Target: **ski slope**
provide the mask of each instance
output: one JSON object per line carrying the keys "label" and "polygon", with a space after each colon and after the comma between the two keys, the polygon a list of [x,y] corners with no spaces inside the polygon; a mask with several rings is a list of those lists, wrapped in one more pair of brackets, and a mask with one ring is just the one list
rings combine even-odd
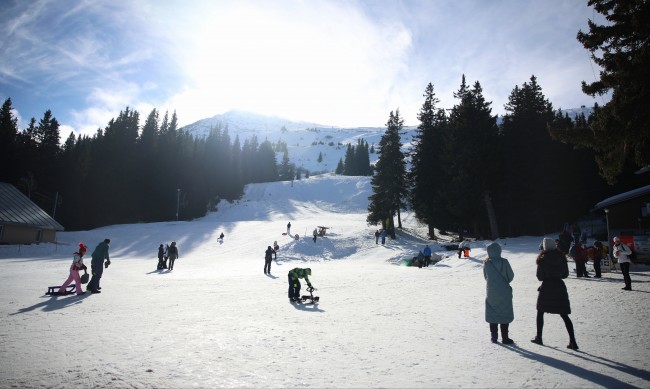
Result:
{"label": "ski slope", "polygon": [[[634,267],[632,273],[634,291],[624,292],[621,272],[605,273],[603,279],[566,279],[579,351],[567,350],[568,336],[558,315],[545,315],[544,347],[529,343],[535,332],[535,305],[539,283],[535,276],[535,260],[542,236],[499,239],[516,275],[513,282],[515,320],[509,327],[515,346],[492,345],[484,313],[485,285],[482,270],[486,242],[473,242],[470,258],[462,258],[423,238],[425,230],[409,213],[403,214],[404,231],[384,246],[375,244],[374,227],[365,223],[370,187],[369,177],[342,177],[323,175],[297,181],[249,185],[243,198],[233,203],[221,202],[218,211],[195,221],[118,225],[86,231],[60,233],[58,245],[0,246],[0,279],[5,291],[0,296],[0,387],[162,387],[179,388],[246,387],[357,388],[508,387],[650,387],[650,357],[647,326],[650,321],[648,268]],[[111,238],[111,265],[102,276],[102,293],[56,297],[43,296],[48,287],[65,281],[76,244],[83,240],[89,247],[86,264],[94,247],[105,238]],[[290,304],[287,297],[287,272],[294,267],[310,267],[319,305]],[[437,265],[422,269],[400,266],[401,260],[412,257],[428,243],[443,259]],[[158,244],[177,241],[180,256],[173,271],[156,271]],[[263,274],[264,250],[276,240],[280,246],[277,262],[273,262],[270,277]],[[331,227],[327,235],[313,242],[310,234],[317,225]],[[299,240],[284,235],[288,221]]]}

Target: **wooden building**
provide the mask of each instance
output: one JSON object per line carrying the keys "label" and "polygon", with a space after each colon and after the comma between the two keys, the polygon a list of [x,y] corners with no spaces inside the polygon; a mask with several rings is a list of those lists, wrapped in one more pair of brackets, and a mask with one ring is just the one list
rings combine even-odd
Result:
{"label": "wooden building", "polygon": [[65,229],[49,215],[26,196],[11,184],[0,182],[0,244],[27,244],[45,242],[56,242],[56,235],[57,231],[62,231]]}

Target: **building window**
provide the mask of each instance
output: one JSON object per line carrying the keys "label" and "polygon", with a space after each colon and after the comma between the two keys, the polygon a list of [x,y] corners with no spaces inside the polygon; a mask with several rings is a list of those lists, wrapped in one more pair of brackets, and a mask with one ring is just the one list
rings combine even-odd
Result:
{"label": "building window", "polygon": [[38,231],[37,229],[36,238],[36,242],[41,242],[42,240],[43,231],[39,229]]}

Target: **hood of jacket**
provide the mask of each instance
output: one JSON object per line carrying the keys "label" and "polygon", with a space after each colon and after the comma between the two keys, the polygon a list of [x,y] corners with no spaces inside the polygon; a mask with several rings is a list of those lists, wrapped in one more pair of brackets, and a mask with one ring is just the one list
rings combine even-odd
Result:
{"label": "hood of jacket", "polygon": [[486,251],[487,249],[488,257],[491,259],[496,259],[501,257],[502,249],[500,245],[496,242],[493,242],[488,245]]}

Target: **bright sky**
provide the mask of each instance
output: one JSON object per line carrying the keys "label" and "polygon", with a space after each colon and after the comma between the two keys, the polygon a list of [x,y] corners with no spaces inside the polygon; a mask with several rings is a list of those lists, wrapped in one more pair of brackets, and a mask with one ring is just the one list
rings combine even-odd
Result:
{"label": "bright sky", "polygon": [[580,81],[594,82],[599,70],[576,39],[578,30],[587,31],[588,18],[603,24],[602,16],[586,6],[587,0],[549,0],[541,1],[495,0],[366,1],[276,0],[272,1],[164,0],[115,1],[111,0],[4,0],[0,14],[0,99],[11,97],[23,130],[32,116],[39,120],[48,108],[63,126],[62,137],[67,136],[65,129],[92,134],[127,106],[138,109],[143,121],[152,109],[177,113],[181,126],[234,109],[335,126],[384,126],[391,110],[399,109],[407,125],[416,125],[426,85],[433,82],[440,108],[452,108],[463,73],[470,85],[479,80],[495,114],[501,114],[511,91],[535,75],[544,93],[556,109],[593,105],[595,100],[581,92]]}

